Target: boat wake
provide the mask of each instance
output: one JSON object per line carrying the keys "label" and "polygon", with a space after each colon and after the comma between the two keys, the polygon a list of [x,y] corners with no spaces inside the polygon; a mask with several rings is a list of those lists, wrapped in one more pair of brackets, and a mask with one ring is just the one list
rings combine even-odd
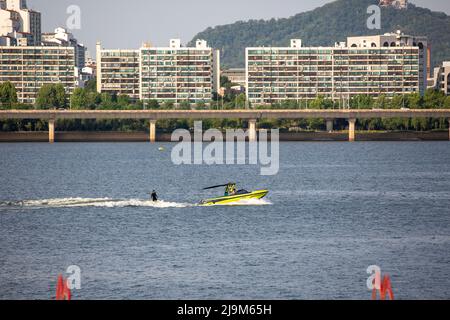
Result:
{"label": "boat wake", "polygon": [[[68,208],[85,207],[114,208],[137,207],[170,208],[185,208],[199,206],[196,204],[183,203],[160,201],[154,202],[150,200],[134,199],[121,199],[99,198],[61,198],[57,199],[28,200],[18,201],[0,201],[0,209],[31,209],[54,208]],[[272,205],[272,203],[264,199],[244,199],[232,203],[212,205],[215,206],[261,206]]]}
{"label": "boat wake", "polygon": [[121,199],[99,198],[96,199],[92,198],[63,198],[59,199],[30,200],[6,202],[0,202],[0,208],[50,208],[88,207],[122,208],[127,207],[143,207],[166,208],[179,208],[192,207],[192,204],[160,201],[154,202],[149,200],[133,199]]}

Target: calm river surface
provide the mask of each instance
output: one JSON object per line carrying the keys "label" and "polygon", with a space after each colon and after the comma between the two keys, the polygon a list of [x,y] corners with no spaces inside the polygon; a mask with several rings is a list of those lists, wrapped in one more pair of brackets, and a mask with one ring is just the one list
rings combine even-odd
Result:
{"label": "calm river surface", "polygon": [[[366,285],[368,265],[378,265],[390,278],[397,299],[450,298],[450,142],[281,143],[279,175],[261,176],[259,166],[174,166],[170,158],[171,144],[119,143],[0,144],[0,299],[51,299],[54,295],[57,276],[73,264],[81,267],[81,289],[72,292],[75,299],[370,299],[371,294]],[[194,205],[202,199],[214,196],[223,190],[202,191],[203,186],[238,181],[240,187],[253,190],[270,189],[267,200],[244,206],[200,207]],[[155,205],[147,200],[152,189],[156,189],[164,202]],[[167,151],[158,151],[159,146],[165,146]]]}

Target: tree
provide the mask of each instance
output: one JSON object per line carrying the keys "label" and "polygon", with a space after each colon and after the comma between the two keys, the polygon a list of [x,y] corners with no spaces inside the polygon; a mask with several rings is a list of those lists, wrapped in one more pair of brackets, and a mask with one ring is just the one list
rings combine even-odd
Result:
{"label": "tree", "polygon": [[143,102],[144,101],[138,100],[128,106],[128,109],[131,110],[142,110],[144,109],[144,105]]}
{"label": "tree", "polygon": [[314,118],[313,119],[309,119],[307,120],[309,129],[312,130],[319,130],[323,128],[325,124],[325,123],[324,119],[320,119]]}
{"label": "tree", "polygon": [[87,90],[87,95],[86,99],[87,99],[86,103],[88,108],[92,109],[96,109],[101,103],[101,96],[98,92],[94,91]]}
{"label": "tree", "polygon": [[393,109],[400,109],[402,108],[404,104],[404,100],[402,95],[396,95],[392,98],[391,102],[391,106],[389,106]]}
{"label": "tree", "polygon": [[207,109],[206,103],[204,101],[200,101],[196,103],[196,109],[199,110],[203,110]]}
{"label": "tree", "polygon": [[286,99],[281,102],[280,107],[282,109],[297,109],[298,105],[297,101],[295,100],[290,100]]}
{"label": "tree", "polygon": [[310,102],[309,107],[311,109],[332,109],[334,106],[334,104],[332,100],[330,99],[328,99],[323,96],[319,96]]}
{"label": "tree", "polygon": [[91,79],[87,81],[86,81],[85,85],[85,89],[89,91],[97,91],[97,80],[95,77]]}
{"label": "tree", "polygon": [[323,102],[323,98],[324,97],[321,96],[317,97],[309,103],[309,108],[314,109],[322,109]]}
{"label": "tree", "polygon": [[427,130],[428,126],[428,119],[424,118],[414,118],[411,120],[411,124],[414,130],[415,129],[417,131],[423,131]]}
{"label": "tree", "polygon": [[324,98],[322,102],[322,108],[325,109],[333,109],[335,105],[334,106],[334,102],[330,99],[328,98]]}
{"label": "tree", "polygon": [[63,108],[67,107],[67,96],[64,88],[62,84],[44,84],[40,89],[37,96],[35,104],[38,109],[46,109]]}
{"label": "tree", "polygon": [[61,84],[55,84],[54,87],[55,97],[56,105],[55,107],[63,108],[67,107],[67,103],[68,101],[66,92],[64,86]]}
{"label": "tree", "polygon": [[11,109],[13,105],[17,103],[18,101],[17,97],[17,93],[15,87],[10,81],[3,82],[5,83],[0,84],[0,108]]}
{"label": "tree", "polygon": [[183,101],[182,101],[179,106],[179,109],[182,110],[191,110],[191,103],[190,105],[189,101],[185,101],[187,100]]}
{"label": "tree", "polygon": [[445,99],[444,104],[444,108],[449,109],[450,109],[450,96],[447,96]]}
{"label": "tree", "polygon": [[385,94],[381,94],[374,102],[374,107],[380,109],[387,109],[389,106],[389,102]]}
{"label": "tree", "polygon": [[409,108],[414,109],[418,109],[422,107],[422,98],[420,94],[418,93],[411,93],[413,94],[409,94],[407,98],[408,102],[407,104]]}
{"label": "tree", "polygon": [[79,110],[86,109],[96,109],[98,105],[102,102],[100,94],[94,91],[89,90],[85,88],[76,88],[72,94],[70,101],[70,105],[71,109]]}
{"label": "tree", "polygon": [[117,102],[119,106],[119,107],[124,108],[131,104],[131,100],[129,96],[127,95],[119,95],[117,98]]}
{"label": "tree", "polygon": [[223,87],[227,88],[227,89],[231,88],[232,84],[228,77],[225,76],[221,76],[220,79],[220,86]]}
{"label": "tree", "polygon": [[110,94],[106,92],[104,92],[100,94],[100,106],[98,106],[102,109],[109,109],[113,108],[114,102],[114,97]]}
{"label": "tree", "polygon": [[245,109],[246,105],[246,95],[244,93],[240,93],[235,99],[235,105],[237,109]]}
{"label": "tree", "polygon": [[171,101],[165,101],[162,106],[162,109],[166,110],[170,110],[174,109],[174,103]]}
{"label": "tree", "polygon": [[86,91],[82,88],[76,88],[72,94],[70,101],[71,108],[77,110],[82,109],[86,106],[86,102],[87,98]]}
{"label": "tree", "polygon": [[151,110],[155,110],[160,109],[160,105],[158,101],[156,100],[150,100],[146,103],[143,104],[147,107],[145,108],[147,108]]}
{"label": "tree", "polygon": [[371,96],[367,95],[364,95],[360,94],[362,95],[357,95],[351,98],[350,105],[352,109],[370,109],[373,107],[374,103],[373,99]]}
{"label": "tree", "polygon": [[424,96],[424,106],[425,108],[434,109],[438,109],[443,107],[444,106],[445,94],[441,91],[440,91],[433,89],[427,89]]}

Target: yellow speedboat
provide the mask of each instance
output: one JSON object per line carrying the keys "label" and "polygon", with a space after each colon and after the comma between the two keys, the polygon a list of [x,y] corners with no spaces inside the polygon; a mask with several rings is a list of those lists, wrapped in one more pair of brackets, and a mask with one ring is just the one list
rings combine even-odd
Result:
{"label": "yellow speedboat", "polygon": [[204,190],[212,189],[221,187],[225,187],[225,195],[221,197],[214,198],[201,201],[200,205],[204,206],[221,205],[227,205],[235,203],[238,203],[243,200],[257,199],[261,199],[265,197],[269,192],[268,190],[262,190],[250,192],[246,190],[240,190],[236,191],[236,183],[230,183],[228,184],[222,185],[205,188]]}

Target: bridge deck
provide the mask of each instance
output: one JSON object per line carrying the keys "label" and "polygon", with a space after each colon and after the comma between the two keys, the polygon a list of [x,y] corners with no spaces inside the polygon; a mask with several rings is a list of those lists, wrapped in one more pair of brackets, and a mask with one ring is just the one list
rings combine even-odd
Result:
{"label": "bridge deck", "polygon": [[239,119],[289,119],[312,118],[339,119],[378,118],[419,118],[423,117],[436,118],[450,118],[450,110],[444,109],[413,109],[409,110],[194,110],[190,111],[182,110],[135,110],[131,111],[127,110],[120,111],[114,110],[85,110],[81,111],[67,110],[0,110],[0,119],[67,119],[150,119],[154,120],[165,119],[220,119],[224,118]]}

